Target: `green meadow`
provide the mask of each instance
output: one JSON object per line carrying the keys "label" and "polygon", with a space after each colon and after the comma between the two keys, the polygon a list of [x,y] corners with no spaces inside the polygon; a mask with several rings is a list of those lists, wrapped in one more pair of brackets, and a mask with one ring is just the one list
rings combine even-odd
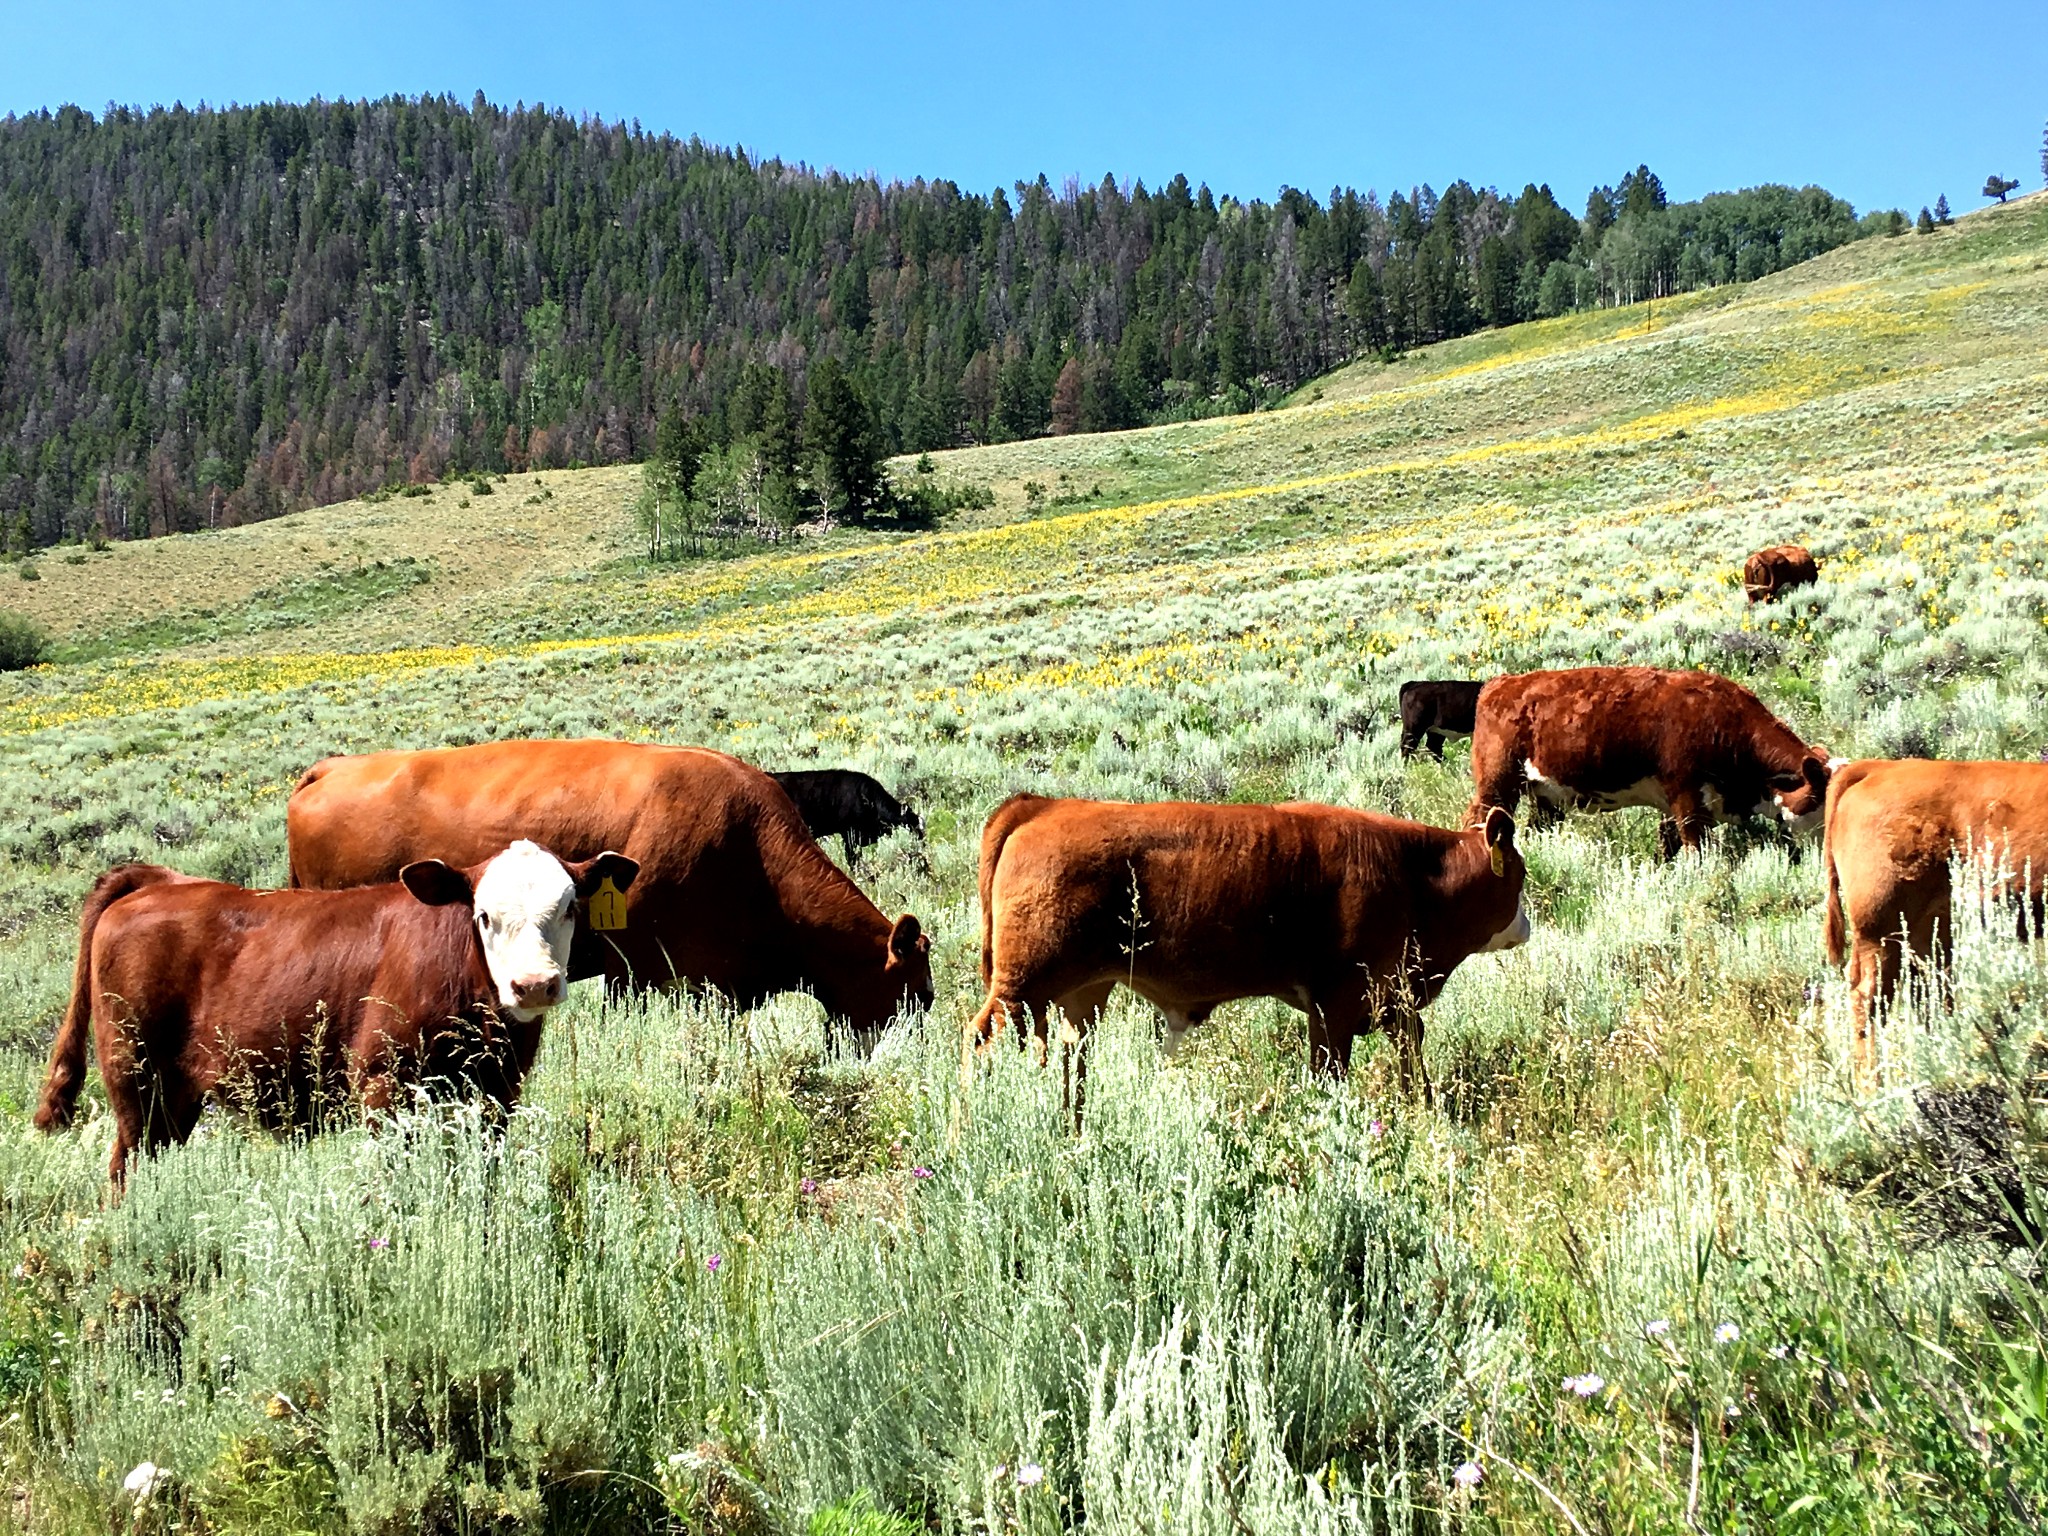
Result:
{"label": "green meadow", "polygon": [[[633,467],[525,475],[132,545],[46,553],[30,582],[0,568],[0,601],[51,630],[55,662],[0,678],[0,1483],[24,1530],[915,1532],[2023,1532],[2048,1521],[2048,1309],[2042,1293],[2044,977],[1996,911],[1965,912],[1952,1008],[1911,997],[1884,1025],[1878,1080],[1851,1082],[1846,999],[1821,950],[1819,861],[1741,827],[1666,865],[1648,812],[1577,818],[1525,838],[1532,942],[1465,963],[1425,1017],[1434,1109],[1399,1095],[1385,1042],[1363,1041],[1345,1082],[1308,1077],[1301,1017],[1273,1002],[1231,1006],[1167,1065],[1149,1012],[1122,994],[1092,1045],[1086,1128],[1068,1127],[1055,1078],[1012,1050],[963,1061],[960,1029],[980,1005],[974,866],[981,819],[1015,789],[1126,799],[1319,800],[1453,824],[1470,793],[1464,765],[1397,756],[1399,682],[1623,660],[1727,673],[1836,755],[2036,758],[2048,730],[2048,197],[2033,196],[1930,233],[1862,241],[1759,282],[1494,331],[1330,375],[1257,415],[948,452],[891,474],[990,487],[995,504],[918,533],[856,528],[657,566],[636,554]],[[585,987],[554,1018],[522,1108],[502,1130],[433,1105],[289,1142],[212,1115],[192,1144],[139,1166],[118,1206],[103,1183],[111,1130],[94,1086],[75,1130],[41,1138],[27,1121],[69,981],[79,900],[105,866],[139,858],[256,885],[283,882],[285,798],[302,768],[325,754],[545,734],[718,746],[767,767],[862,767],[925,811],[927,842],[893,836],[858,871],[879,906],[917,912],[933,936],[937,1001],[862,1056],[800,995],[748,1012],[684,994],[610,1004]],[[1742,555],[1784,540],[1814,549],[1822,581],[1765,610],[1743,603]]]}

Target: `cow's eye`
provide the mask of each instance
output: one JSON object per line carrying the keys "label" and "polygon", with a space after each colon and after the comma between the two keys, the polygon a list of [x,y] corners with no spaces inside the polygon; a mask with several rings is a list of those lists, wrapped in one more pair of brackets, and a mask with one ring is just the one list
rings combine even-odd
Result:
{"label": "cow's eye", "polygon": [[476,914],[477,921],[480,927],[489,928],[493,922],[490,915],[480,910]]}

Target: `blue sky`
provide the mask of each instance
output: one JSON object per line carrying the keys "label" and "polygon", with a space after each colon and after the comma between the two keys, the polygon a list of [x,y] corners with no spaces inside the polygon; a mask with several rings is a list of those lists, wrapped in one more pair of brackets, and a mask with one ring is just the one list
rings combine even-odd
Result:
{"label": "blue sky", "polygon": [[201,4],[0,0],[0,112],[76,104],[243,101],[432,92],[546,103],[853,172],[949,177],[978,191],[1035,175],[1164,179],[1176,171],[1242,196],[1269,197],[1285,183],[1323,195],[1336,183],[1387,190],[1462,177],[1511,191],[1544,180],[1574,209],[1589,188],[1647,160],[1676,198],[1762,181],[1819,182],[1863,207],[1930,203],[1940,191],[1965,210],[1992,169],[2037,189],[2048,98],[2048,0],[1946,0],[1942,3],[1643,5],[1552,0],[1552,4],[1198,3],[1176,5],[780,4],[394,4],[387,0]]}

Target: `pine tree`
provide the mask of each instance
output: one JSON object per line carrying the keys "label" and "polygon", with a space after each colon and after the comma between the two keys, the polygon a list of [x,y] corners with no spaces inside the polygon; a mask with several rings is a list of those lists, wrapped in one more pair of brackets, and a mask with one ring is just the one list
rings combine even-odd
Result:
{"label": "pine tree", "polygon": [[1987,177],[1981,195],[1987,198],[1994,198],[2001,204],[2005,203],[2008,194],[2019,187],[2018,180],[2005,178],[1995,172]]}
{"label": "pine tree", "polygon": [[1916,232],[1923,234],[1930,233],[1935,229],[1935,222],[1928,208],[1923,204],[1916,223]]}
{"label": "pine tree", "polygon": [[802,437],[814,495],[828,522],[835,514],[857,519],[881,508],[886,490],[883,456],[867,403],[836,359],[827,355],[812,366]]}
{"label": "pine tree", "polygon": [[1051,398],[1050,415],[1050,430],[1053,435],[1067,435],[1079,430],[1082,424],[1083,369],[1079,357],[1070,355],[1066,360],[1055,382]]}
{"label": "pine tree", "polygon": [[1953,223],[1953,218],[1944,193],[1937,197],[1933,212],[1935,223],[1945,226]]}

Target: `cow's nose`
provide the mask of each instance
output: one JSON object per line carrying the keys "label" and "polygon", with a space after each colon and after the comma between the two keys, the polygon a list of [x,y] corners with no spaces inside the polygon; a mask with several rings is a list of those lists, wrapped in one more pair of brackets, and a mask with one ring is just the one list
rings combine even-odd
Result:
{"label": "cow's nose", "polygon": [[510,984],[515,1006],[528,1010],[543,1010],[557,1004],[562,1000],[563,984],[559,973],[548,973],[514,978]]}

